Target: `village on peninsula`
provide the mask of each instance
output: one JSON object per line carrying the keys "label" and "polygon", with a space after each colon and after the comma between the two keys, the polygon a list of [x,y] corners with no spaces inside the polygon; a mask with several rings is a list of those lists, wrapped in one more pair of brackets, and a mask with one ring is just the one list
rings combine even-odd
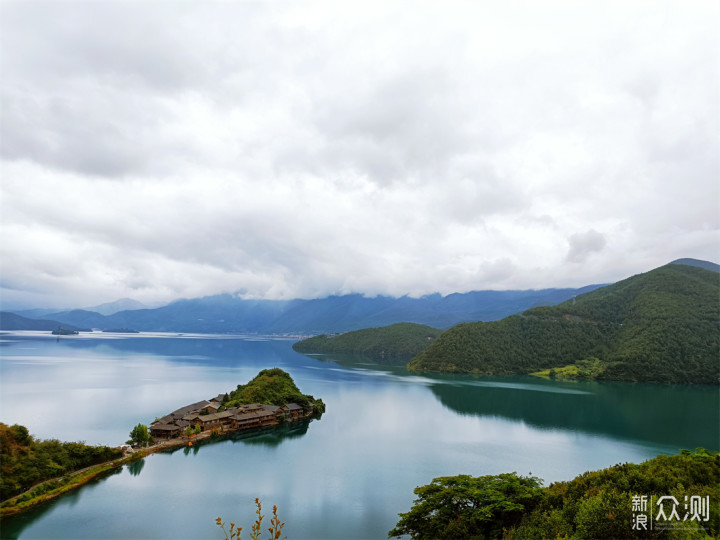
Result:
{"label": "village on peninsula", "polygon": [[207,401],[201,401],[181,408],[153,422],[150,427],[150,435],[156,439],[169,439],[176,438],[186,432],[188,426],[192,429],[198,426],[198,432],[210,432],[215,431],[219,433],[276,425],[289,421],[311,417],[314,413],[312,404],[307,412],[299,404],[292,402],[281,406],[256,403],[227,408],[221,411],[223,397],[228,395],[220,395]]}
{"label": "village on peninsula", "polygon": [[182,407],[152,422],[149,428],[149,434],[157,442],[164,441],[168,442],[199,435],[203,438],[231,432],[278,425],[319,415],[325,411],[325,405],[322,400],[301,393],[288,373],[278,368],[263,370],[252,380],[245,385],[238,385],[236,390]]}

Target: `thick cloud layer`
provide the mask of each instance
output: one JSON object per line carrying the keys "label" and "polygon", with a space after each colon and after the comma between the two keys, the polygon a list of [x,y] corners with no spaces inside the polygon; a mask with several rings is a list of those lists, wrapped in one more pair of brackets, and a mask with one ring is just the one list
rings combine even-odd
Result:
{"label": "thick cloud layer", "polygon": [[0,154],[2,161],[2,302],[5,307],[87,305],[129,296],[147,303],[225,292],[260,298],[316,297],[334,293],[401,294],[578,285],[617,280],[684,256],[720,260],[717,4],[712,2],[494,3],[239,3],[31,2],[11,1],[0,4],[0,41],[3,79]]}

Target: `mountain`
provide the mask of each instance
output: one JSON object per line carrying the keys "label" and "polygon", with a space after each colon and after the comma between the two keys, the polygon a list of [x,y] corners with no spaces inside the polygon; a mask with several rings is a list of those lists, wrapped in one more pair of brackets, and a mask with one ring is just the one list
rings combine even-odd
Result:
{"label": "mountain", "polygon": [[425,349],[440,335],[442,331],[428,326],[411,323],[398,323],[384,327],[359,330],[337,335],[325,335],[317,336],[300,341],[293,344],[293,349],[302,353],[331,353],[352,354],[365,356],[379,363],[398,364],[399,360],[408,360]]}
{"label": "mountain", "polygon": [[90,331],[87,329],[81,328],[54,320],[38,319],[31,319],[9,312],[0,312],[0,329],[8,331],[13,330],[46,330],[51,331],[61,327],[66,330],[85,331]]}
{"label": "mountain", "polygon": [[124,298],[112,302],[101,304],[97,306],[82,308],[83,310],[95,312],[104,315],[111,315],[120,311],[144,309],[149,307],[138,301],[128,298]]}
{"label": "mountain", "polygon": [[718,273],[720,273],[720,265],[712,262],[689,258],[682,258],[671,262],[670,264],[676,264],[696,267],[701,268]]}
{"label": "mountain", "polygon": [[585,294],[553,307],[538,307],[496,322],[460,324],[445,332],[429,347],[413,359],[407,367],[417,370],[494,374],[527,374],[538,371],[575,366],[575,373],[585,371],[594,378],[645,382],[718,384],[720,380],[720,320],[718,313],[720,282],[718,273],[694,266],[670,264]]}
{"label": "mountain", "polygon": [[428,295],[420,298],[379,296],[371,298],[355,294],[307,300],[303,299],[284,301],[262,300],[246,300],[227,294],[177,301],[160,308],[122,311],[109,316],[86,310],[75,310],[53,313],[47,316],[68,324],[99,329],[118,328],[131,328],[143,331],[162,331],[216,333],[241,332],[275,334],[292,333],[317,334],[345,332],[364,328],[385,326],[401,322],[424,324],[438,328],[448,328],[463,321],[496,320],[535,306],[552,305],[601,286],[593,285],[579,289],[554,289],[515,291],[480,291],[444,296],[438,294]]}

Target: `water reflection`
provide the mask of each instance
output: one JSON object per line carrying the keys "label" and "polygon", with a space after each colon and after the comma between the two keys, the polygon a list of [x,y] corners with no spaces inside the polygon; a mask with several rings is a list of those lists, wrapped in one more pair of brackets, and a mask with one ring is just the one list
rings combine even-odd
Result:
{"label": "water reflection", "polygon": [[195,442],[189,445],[172,449],[163,453],[172,454],[181,450],[186,455],[192,454],[196,455],[202,447],[228,442],[232,444],[239,444],[271,448],[276,448],[286,441],[300,438],[307,434],[311,421],[321,419],[319,418],[304,419],[281,425],[225,434]]}
{"label": "water reflection", "polygon": [[97,486],[103,481],[119,474],[123,471],[121,466],[100,474],[91,480],[80,489],[75,489],[66,493],[61,496],[39,504],[20,514],[8,517],[2,520],[2,527],[0,531],[0,537],[4,540],[13,540],[21,537],[22,533],[30,526],[40,518],[53,512],[60,512],[78,505],[93,487]]}
{"label": "water reflection", "polygon": [[132,462],[127,465],[127,469],[131,476],[138,476],[141,472],[145,465],[145,459],[143,458]]}
{"label": "water reflection", "polygon": [[720,449],[720,428],[718,406],[718,388],[712,386],[644,384],[583,381],[556,381],[524,376],[495,377],[451,374],[434,374],[410,372],[401,366],[390,366],[363,362],[362,367],[353,364],[351,355],[329,355],[322,358],[323,362],[340,364],[356,374],[371,378],[383,378],[394,381],[426,385],[443,405],[456,413],[481,417],[499,417],[519,421],[542,429],[564,429],[577,432],[592,433],[630,440],[650,441],[667,445],[693,449],[699,447],[715,450]]}

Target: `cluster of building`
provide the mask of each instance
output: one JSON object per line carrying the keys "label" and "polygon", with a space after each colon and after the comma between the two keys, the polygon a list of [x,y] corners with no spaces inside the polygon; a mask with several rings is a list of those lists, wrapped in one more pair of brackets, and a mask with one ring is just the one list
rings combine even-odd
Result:
{"label": "cluster of building", "polygon": [[198,402],[181,408],[153,422],[150,427],[150,434],[156,439],[170,439],[182,436],[189,425],[192,429],[199,426],[201,432],[215,430],[219,432],[232,431],[275,425],[285,421],[290,421],[311,416],[312,410],[307,415],[301,406],[296,403],[289,403],[282,406],[255,404],[244,405],[224,409],[220,412],[224,396],[222,394],[207,401]]}

